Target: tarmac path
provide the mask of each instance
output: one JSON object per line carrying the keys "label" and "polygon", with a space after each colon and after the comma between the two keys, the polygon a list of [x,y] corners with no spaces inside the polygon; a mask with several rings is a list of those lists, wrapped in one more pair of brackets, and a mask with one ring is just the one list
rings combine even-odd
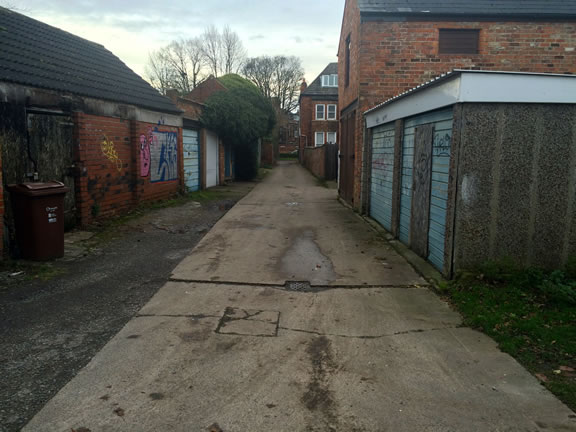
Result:
{"label": "tarmac path", "polygon": [[246,432],[315,431],[439,431],[576,431],[576,415],[548,392],[512,358],[498,350],[492,339],[461,325],[461,317],[426,287],[426,282],[396,252],[356,215],[337,201],[335,191],[319,186],[313,177],[297,164],[284,163],[227,213],[176,268],[170,280],[130,322],[32,420],[23,431],[203,431]]}

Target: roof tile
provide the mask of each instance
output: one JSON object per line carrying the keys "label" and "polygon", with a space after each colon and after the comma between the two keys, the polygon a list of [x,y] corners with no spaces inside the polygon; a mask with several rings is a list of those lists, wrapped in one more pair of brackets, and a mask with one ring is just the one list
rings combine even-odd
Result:
{"label": "roof tile", "polygon": [[18,13],[0,7],[0,81],[7,81],[30,86],[66,92],[94,98],[130,104],[162,112],[173,113],[181,112],[169,99],[163,96],[113,54],[102,46]]}

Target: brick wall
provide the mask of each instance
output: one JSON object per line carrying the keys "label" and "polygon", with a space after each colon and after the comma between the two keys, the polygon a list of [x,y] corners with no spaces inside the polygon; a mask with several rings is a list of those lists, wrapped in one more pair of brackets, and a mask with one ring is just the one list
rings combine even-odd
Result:
{"label": "brick wall", "polygon": [[312,148],[304,148],[303,164],[312,174],[319,178],[325,178],[325,145],[320,147]]}
{"label": "brick wall", "polygon": [[[361,205],[361,183],[363,136],[363,112],[381,102],[455,68],[554,73],[576,73],[576,23],[532,22],[482,22],[426,21],[385,22],[369,21],[360,24],[360,14],[355,0],[347,0],[344,15],[339,50],[339,102],[342,110],[357,102],[356,134],[354,143],[355,161],[354,206],[359,209]],[[438,31],[445,28],[480,29],[479,55],[438,54]],[[345,87],[346,38],[350,35],[351,40],[350,85]]]}
{"label": "brick wall", "polygon": [[[548,73],[576,73],[576,23],[513,22],[367,22],[362,25],[362,42],[360,51],[359,80],[361,106],[366,109],[372,106],[455,68]],[[438,54],[438,45],[439,30],[448,28],[471,29],[480,29],[479,54],[474,55]]]}
{"label": "brick wall", "polygon": [[110,117],[106,117],[75,113],[77,153],[79,176],[76,183],[76,199],[80,224],[85,225],[97,219],[112,217],[126,212],[142,202],[159,200],[171,197],[180,190],[183,169],[182,158],[182,134],[180,128],[152,124]]}
{"label": "brick wall", "polygon": [[200,84],[189,93],[184,96],[185,99],[190,99],[200,103],[204,103],[213,93],[220,91],[226,90],[226,87],[223,86],[217,78],[211,78],[208,79]]}
{"label": "brick wall", "polygon": [[[315,144],[315,132],[338,132],[339,128],[339,113],[338,102],[327,100],[313,100],[313,97],[302,96],[300,104],[300,125],[301,139],[300,144],[302,148],[307,146],[312,148]],[[337,104],[336,112],[337,114],[336,120],[315,120],[315,111],[317,103],[325,105],[325,115],[327,115],[327,104]]]}

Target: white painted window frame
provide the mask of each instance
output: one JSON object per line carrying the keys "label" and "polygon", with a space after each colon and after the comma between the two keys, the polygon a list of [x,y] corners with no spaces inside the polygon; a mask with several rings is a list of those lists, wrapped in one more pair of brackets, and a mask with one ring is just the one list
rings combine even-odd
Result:
{"label": "white painted window frame", "polygon": [[[325,120],[326,118],[326,106],[323,104],[316,104],[315,107],[315,119],[318,120]],[[322,117],[319,117],[318,114],[318,108],[321,107],[322,107]]]}
{"label": "white painted window frame", "polygon": [[[333,144],[337,143],[337,132],[327,132],[326,135],[326,143],[333,143]],[[330,134],[333,134],[334,138],[333,142],[332,140],[331,142],[329,138]]]}
{"label": "white painted window frame", "polygon": [[[315,146],[317,147],[321,146],[325,144],[325,133],[323,132],[315,132]],[[321,143],[318,139],[319,135],[321,135]]]}
{"label": "white painted window frame", "polygon": [[329,74],[327,75],[322,75],[321,78],[321,86],[324,87],[338,87],[338,74]]}
{"label": "white painted window frame", "polygon": [[[337,105],[335,104],[329,104],[327,105],[326,114],[326,119],[329,120],[337,120]],[[334,107],[334,113],[333,117],[330,116],[330,107]]]}

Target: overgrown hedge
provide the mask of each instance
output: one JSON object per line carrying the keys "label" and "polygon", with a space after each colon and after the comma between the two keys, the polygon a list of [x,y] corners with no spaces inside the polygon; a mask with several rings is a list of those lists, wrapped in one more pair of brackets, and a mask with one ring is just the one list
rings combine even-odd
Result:
{"label": "overgrown hedge", "polygon": [[269,100],[263,96],[259,89],[249,81],[235,74],[229,74],[218,79],[228,90],[214,93],[206,102],[206,107],[202,116],[202,121],[207,128],[217,132],[223,140],[231,145],[235,152],[236,166],[236,177],[243,180],[253,179],[258,174],[258,139],[267,136],[275,126],[276,120],[275,112]]}

